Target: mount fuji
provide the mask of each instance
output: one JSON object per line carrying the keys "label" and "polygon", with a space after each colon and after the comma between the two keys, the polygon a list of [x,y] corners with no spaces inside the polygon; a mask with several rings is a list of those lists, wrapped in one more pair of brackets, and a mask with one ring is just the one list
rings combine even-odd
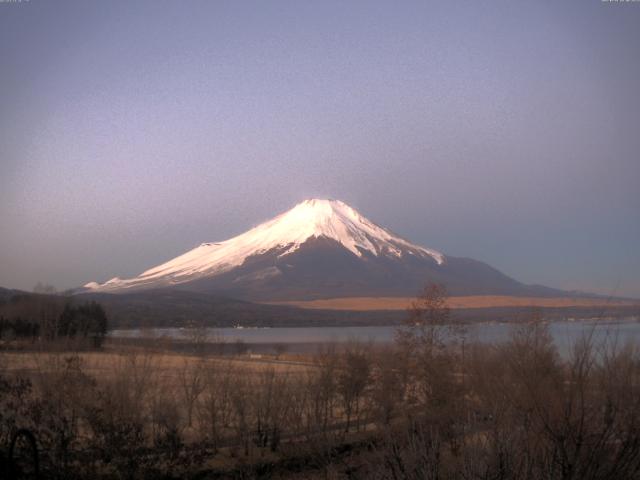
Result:
{"label": "mount fuji", "polygon": [[83,292],[123,293],[167,288],[226,295],[254,301],[277,301],[359,296],[413,296],[428,282],[444,283],[452,295],[510,295],[555,296],[565,292],[548,288],[522,284],[484,263],[472,259],[447,256],[436,250],[417,245],[372,222],[353,208],[339,200],[310,199],[240,235],[223,242],[205,243],[171,260],[149,269],[132,279],[114,278],[104,283],[89,282],[83,288]]}

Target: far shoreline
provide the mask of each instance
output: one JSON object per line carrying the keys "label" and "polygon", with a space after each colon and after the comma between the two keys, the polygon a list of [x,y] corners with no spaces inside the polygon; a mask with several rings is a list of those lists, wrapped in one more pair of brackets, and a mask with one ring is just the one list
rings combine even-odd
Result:
{"label": "far shoreline", "polygon": [[[529,297],[498,295],[472,295],[470,296],[451,296],[448,300],[448,305],[452,310],[463,309],[476,309],[514,307],[524,307],[537,308],[541,307],[554,308],[580,307],[605,308],[624,306],[640,307],[640,300],[631,299],[588,297]],[[407,310],[416,298],[408,297],[342,297],[338,298],[307,300],[295,300],[260,302],[269,305],[280,305],[293,306],[305,309],[322,310],[355,311],[388,311]]]}

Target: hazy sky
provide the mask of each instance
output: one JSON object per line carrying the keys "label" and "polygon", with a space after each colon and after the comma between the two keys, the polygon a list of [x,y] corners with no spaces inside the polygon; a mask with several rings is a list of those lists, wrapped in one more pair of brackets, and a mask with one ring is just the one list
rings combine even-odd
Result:
{"label": "hazy sky", "polygon": [[338,197],[370,218],[412,241],[452,254],[483,260],[520,280],[557,287],[640,296],[640,3],[606,3],[596,0],[533,2],[496,1],[366,2],[76,1],[0,2],[0,286],[31,289],[39,280],[63,288],[137,274],[203,242],[227,239],[309,197]]}

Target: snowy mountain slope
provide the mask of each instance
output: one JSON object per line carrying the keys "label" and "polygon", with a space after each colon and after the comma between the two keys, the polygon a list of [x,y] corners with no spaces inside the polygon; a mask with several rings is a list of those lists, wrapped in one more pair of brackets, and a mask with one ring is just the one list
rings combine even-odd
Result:
{"label": "snowy mountain slope", "polygon": [[413,296],[428,282],[444,283],[452,295],[509,295],[554,296],[563,293],[552,289],[524,285],[486,264],[470,259],[445,256],[440,252],[414,244],[375,224],[341,201],[312,199],[304,201],[288,211],[236,237],[217,243],[205,243],[186,253],[130,279],[114,278],[102,284],[92,282],[84,285],[83,292],[127,293],[143,290],[171,288],[209,294],[213,293],[253,301],[291,300],[357,296]]}
{"label": "snowy mountain slope", "polygon": [[[86,289],[97,291],[121,291],[142,288],[152,288],[183,284],[204,278],[220,275],[244,264],[248,258],[278,250],[278,259],[294,253],[310,239],[325,238],[336,242],[358,259],[365,255],[377,257],[381,256],[399,259],[408,255],[430,260],[441,266],[446,258],[439,252],[410,243],[372,222],[348,205],[338,200],[311,199],[304,201],[288,211],[238,236],[223,242],[203,244],[188,252],[165,263],[144,272],[135,278],[126,280],[115,278],[101,284],[91,282],[85,285]],[[265,278],[277,273],[274,268],[257,274],[257,278]]]}

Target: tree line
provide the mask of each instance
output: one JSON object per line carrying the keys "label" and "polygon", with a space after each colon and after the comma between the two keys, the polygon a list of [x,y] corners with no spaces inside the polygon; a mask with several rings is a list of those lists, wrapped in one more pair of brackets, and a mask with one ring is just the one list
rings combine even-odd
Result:
{"label": "tree line", "polygon": [[16,295],[5,304],[0,306],[0,339],[7,341],[15,339],[25,339],[33,341],[40,339],[50,341],[60,339],[80,339],[88,341],[95,347],[100,347],[103,343],[109,327],[107,316],[102,306],[94,301],[77,304],[72,303],[68,298],[59,296],[34,294]]}

